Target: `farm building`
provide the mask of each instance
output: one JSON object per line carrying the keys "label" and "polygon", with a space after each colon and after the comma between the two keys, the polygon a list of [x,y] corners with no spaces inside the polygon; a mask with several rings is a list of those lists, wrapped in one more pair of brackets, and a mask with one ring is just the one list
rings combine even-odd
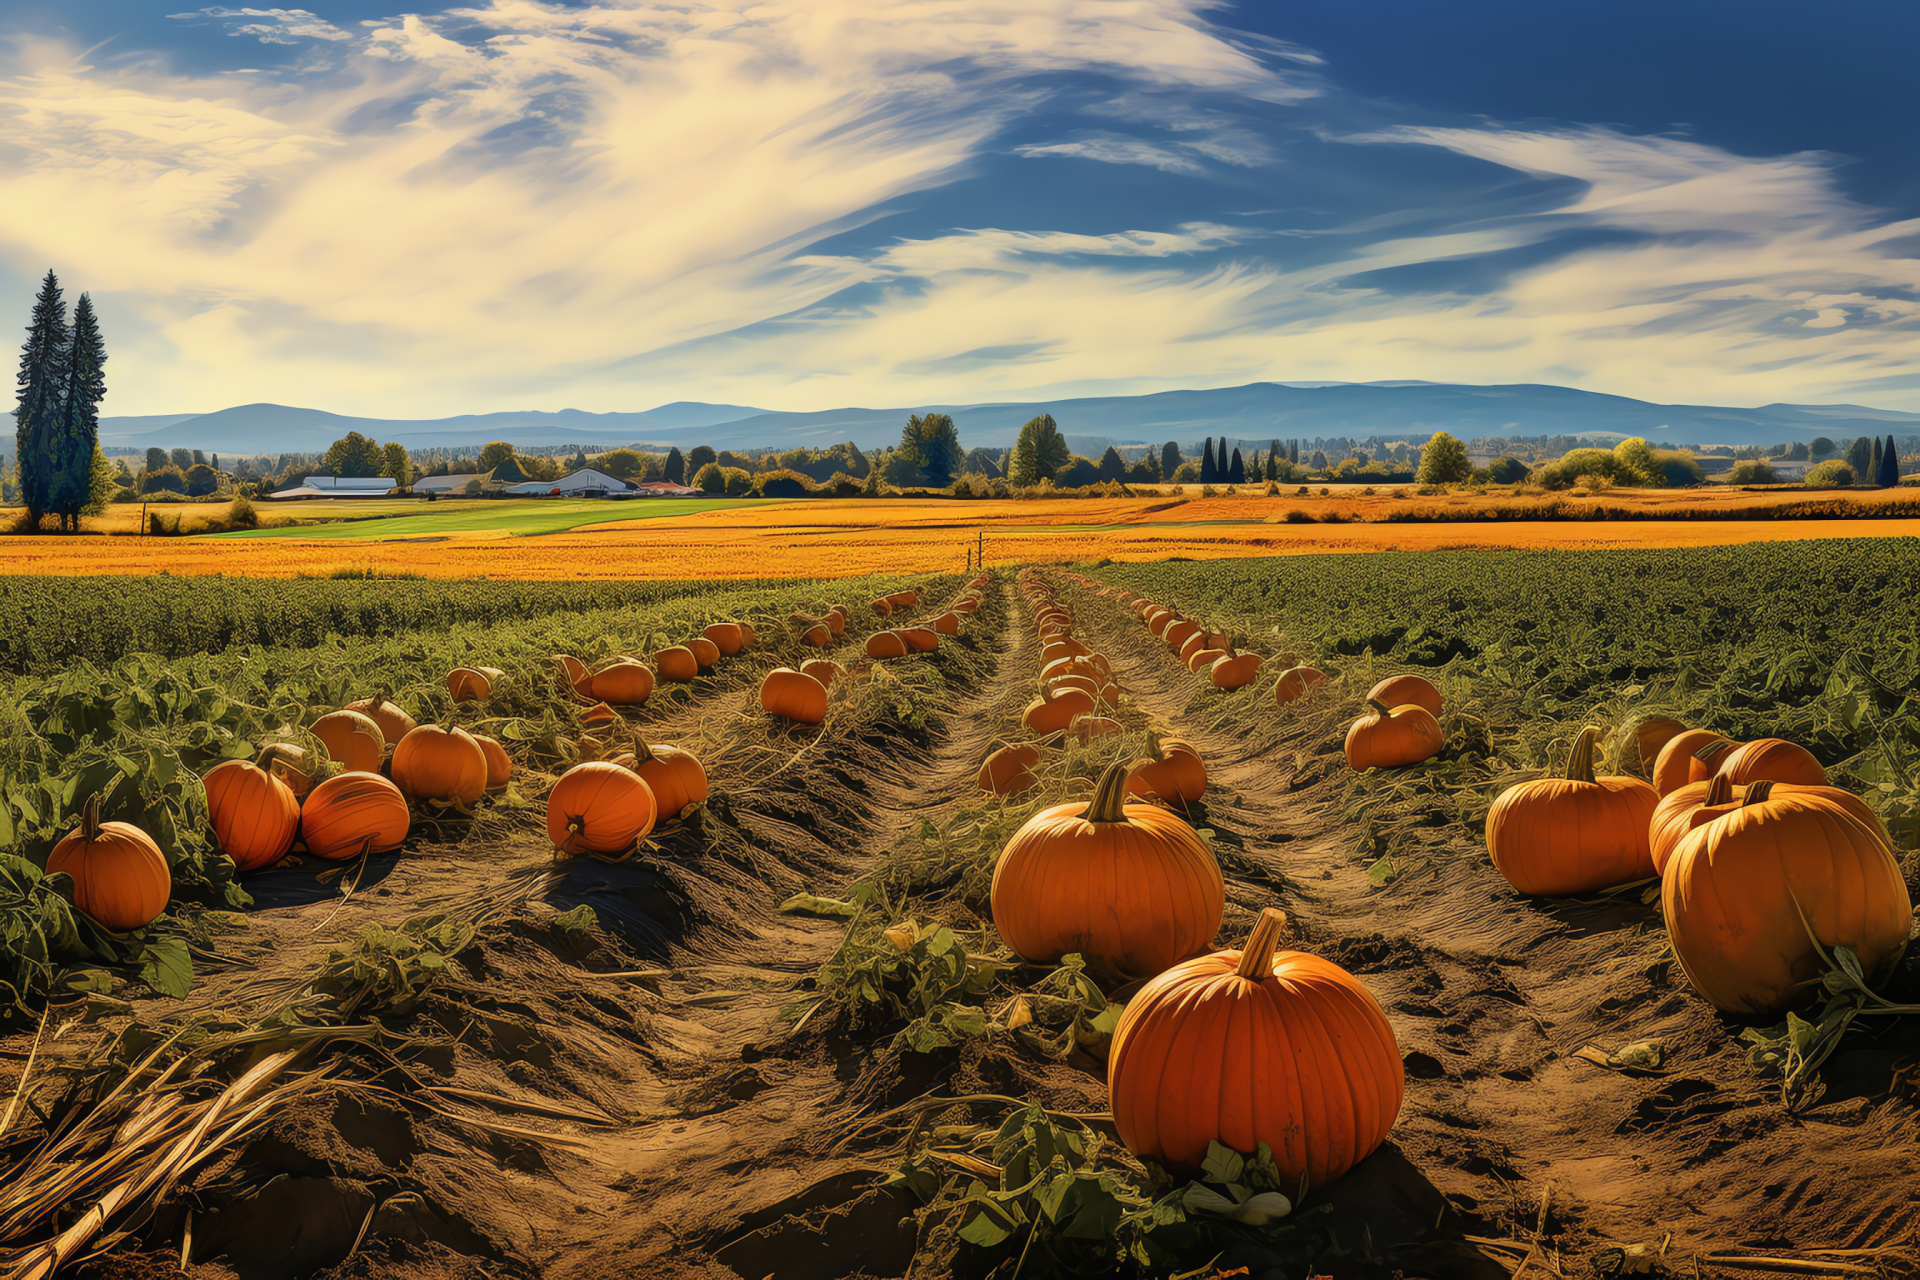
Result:
{"label": "farm building", "polygon": [[506,485],[505,493],[520,496],[560,496],[583,497],[621,495],[631,492],[634,487],[629,483],[592,468],[583,468],[556,480],[538,480]]}
{"label": "farm building", "polygon": [[277,491],[269,496],[273,500],[328,498],[361,498],[384,497],[393,492],[395,486],[392,478],[382,477],[360,478],[356,477],[307,476],[299,487]]}

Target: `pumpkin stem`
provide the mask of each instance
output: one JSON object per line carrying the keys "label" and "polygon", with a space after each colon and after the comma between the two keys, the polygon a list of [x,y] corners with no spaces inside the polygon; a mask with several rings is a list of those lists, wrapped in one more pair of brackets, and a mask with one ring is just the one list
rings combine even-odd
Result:
{"label": "pumpkin stem", "polygon": [[1162,742],[1157,730],[1150,728],[1146,732],[1146,753],[1148,762],[1162,759],[1165,753]]}
{"label": "pumpkin stem", "polygon": [[1258,982],[1272,976],[1273,959],[1279,943],[1288,926],[1288,918],[1283,911],[1270,907],[1263,910],[1245,944],[1235,971],[1239,977]]}
{"label": "pumpkin stem", "polygon": [[633,739],[634,747],[634,768],[637,772],[639,767],[656,759],[648,744],[641,733],[636,732]]}
{"label": "pumpkin stem", "polygon": [[1392,708],[1378,699],[1369,698],[1366,703],[1381,717],[1391,717]]}
{"label": "pumpkin stem", "polygon": [[1764,802],[1768,800],[1775,785],[1773,780],[1758,780],[1748,785],[1742,803],[1743,807]]}
{"label": "pumpkin stem", "polygon": [[90,796],[83,805],[81,813],[81,834],[84,842],[91,844],[99,837],[101,824],[99,815],[101,803],[100,797],[97,793]]}
{"label": "pumpkin stem", "polygon": [[257,767],[271,774],[273,764],[287,749],[285,744],[277,743],[271,743],[264,746],[257,755],[254,762]]}
{"label": "pumpkin stem", "polygon": [[1590,783],[1596,782],[1593,759],[1595,747],[1599,737],[1599,729],[1588,725],[1581,732],[1572,749],[1565,776],[1568,780]]}
{"label": "pumpkin stem", "polygon": [[1732,748],[1734,744],[1731,739],[1720,738],[1706,744],[1695,751],[1693,758],[1702,762],[1711,764],[1723,753]]}
{"label": "pumpkin stem", "polygon": [[1125,824],[1127,820],[1124,810],[1131,765],[1117,761],[1103,773],[1096,784],[1093,797],[1082,814],[1083,820],[1096,824]]}
{"label": "pumpkin stem", "polygon": [[1716,774],[1709,784],[1708,790],[1702,802],[1703,807],[1716,807],[1725,805],[1731,802],[1733,785],[1730,778],[1724,774]]}

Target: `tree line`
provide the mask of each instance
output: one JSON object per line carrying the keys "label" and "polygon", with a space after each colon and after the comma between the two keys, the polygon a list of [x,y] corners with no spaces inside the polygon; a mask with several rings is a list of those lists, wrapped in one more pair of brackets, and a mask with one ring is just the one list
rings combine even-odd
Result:
{"label": "tree line", "polygon": [[63,531],[78,532],[80,516],[102,510],[114,487],[113,474],[98,444],[99,405],[106,395],[104,342],[90,295],[81,293],[70,318],[57,274],[49,269],[33,305],[17,377],[16,432],[16,482],[19,499],[26,508],[23,529],[37,530],[46,516],[56,516]]}

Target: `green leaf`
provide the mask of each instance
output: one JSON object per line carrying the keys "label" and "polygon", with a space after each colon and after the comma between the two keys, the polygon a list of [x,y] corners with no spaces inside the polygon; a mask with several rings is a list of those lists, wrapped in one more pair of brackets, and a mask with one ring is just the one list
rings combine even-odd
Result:
{"label": "green leaf", "polygon": [[1011,1234],[1010,1230],[1001,1226],[991,1213],[983,1211],[977,1214],[956,1233],[961,1240],[983,1248],[989,1248],[1004,1242]]}
{"label": "green leaf", "polygon": [[555,917],[554,925],[563,931],[582,934],[589,933],[598,926],[598,916],[590,905],[583,904]]}
{"label": "green leaf", "polygon": [[69,970],[63,977],[62,986],[71,991],[109,994],[113,987],[112,975],[104,971],[96,969]]}
{"label": "green leaf", "polygon": [[142,952],[140,977],[150,987],[158,993],[180,999],[188,996],[193,984],[193,972],[190,952],[182,940],[175,938],[165,938],[148,943]]}
{"label": "green leaf", "polygon": [[861,907],[857,903],[822,897],[803,892],[794,895],[782,903],[779,909],[783,914],[803,915],[824,918],[851,918],[859,913]]}
{"label": "green leaf", "polygon": [[1216,1140],[1209,1142],[1208,1151],[1202,1165],[1202,1175],[1208,1181],[1218,1183],[1233,1183],[1240,1179],[1245,1163],[1243,1156]]}

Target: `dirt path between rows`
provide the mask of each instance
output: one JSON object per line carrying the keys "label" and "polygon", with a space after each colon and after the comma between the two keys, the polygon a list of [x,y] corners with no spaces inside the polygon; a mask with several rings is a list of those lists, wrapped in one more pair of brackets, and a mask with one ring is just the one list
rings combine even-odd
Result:
{"label": "dirt path between rows", "polygon": [[[1492,867],[1478,836],[1436,812],[1396,828],[1393,878],[1382,887],[1367,872],[1387,849],[1340,817],[1344,770],[1339,741],[1307,742],[1271,700],[1271,675],[1233,711],[1116,602],[1062,585],[1062,592],[1137,704],[1196,744],[1210,767],[1206,823],[1222,834],[1223,861],[1240,855],[1269,873],[1278,903],[1295,919],[1297,945],[1333,957],[1361,976],[1386,1009],[1407,1065],[1407,1097],[1388,1146],[1329,1191],[1335,1199],[1373,1197],[1371,1247],[1408,1272],[1504,1275],[1506,1268],[1463,1248],[1465,1236],[1542,1243],[1559,1253],[1586,1258],[1611,1245],[1668,1245],[1677,1257],[1724,1248],[1866,1249],[1909,1238],[1920,1215],[1914,1107],[1885,1093],[1886,1070],[1912,1037],[1857,1049],[1818,1107],[1789,1117],[1776,1091],[1748,1068],[1732,1028],[1693,995],[1672,963],[1658,911],[1635,897],[1548,902],[1519,897]],[[1587,1044],[1609,1051],[1646,1039],[1662,1041],[1667,1057],[1657,1071],[1611,1070],[1570,1055]],[[1520,1254],[1492,1249],[1511,1268]]]}

